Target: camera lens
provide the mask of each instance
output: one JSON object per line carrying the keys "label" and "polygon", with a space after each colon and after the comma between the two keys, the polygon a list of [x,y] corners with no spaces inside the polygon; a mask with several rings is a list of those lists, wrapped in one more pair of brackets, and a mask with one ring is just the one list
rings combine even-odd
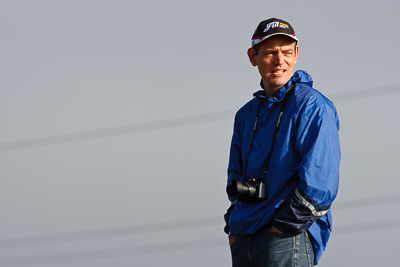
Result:
{"label": "camera lens", "polygon": [[227,191],[228,195],[234,196],[245,197],[249,199],[253,198],[255,196],[256,192],[256,188],[254,184],[249,182],[243,183],[237,180],[233,180],[230,186],[227,187]]}

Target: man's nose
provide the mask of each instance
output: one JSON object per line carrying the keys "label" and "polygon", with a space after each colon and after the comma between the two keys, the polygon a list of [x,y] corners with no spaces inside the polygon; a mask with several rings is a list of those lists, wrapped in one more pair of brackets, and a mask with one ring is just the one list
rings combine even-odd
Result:
{"label": "man's nose", "polygon": [[276,53],[275,58],[275,64],[280,65],[284,64],[284,57],[283,53]]}

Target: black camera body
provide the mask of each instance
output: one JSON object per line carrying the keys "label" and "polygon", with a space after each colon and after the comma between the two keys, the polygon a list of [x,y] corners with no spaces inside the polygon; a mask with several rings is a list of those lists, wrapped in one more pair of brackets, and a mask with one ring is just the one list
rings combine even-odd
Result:
{"label": "black camera body", "polygon": [[230,196],[236,197],[239,201],[249,203],[260,202],[266,199],[267,197],[266,187],[264,182],[260,180],[254,179],[250,179],[243,183],[238,180],[232,180],[231,184],[226,188],[227,194]]}

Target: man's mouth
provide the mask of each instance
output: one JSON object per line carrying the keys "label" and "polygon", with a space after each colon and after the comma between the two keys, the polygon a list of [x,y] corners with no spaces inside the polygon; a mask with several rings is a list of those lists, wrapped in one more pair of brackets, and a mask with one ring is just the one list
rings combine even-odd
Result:
{"label": "man's mouth", "polygon": [[277,71],[272,71],[272,74],[280,74],[285,72],[285,70],[275,70]]}

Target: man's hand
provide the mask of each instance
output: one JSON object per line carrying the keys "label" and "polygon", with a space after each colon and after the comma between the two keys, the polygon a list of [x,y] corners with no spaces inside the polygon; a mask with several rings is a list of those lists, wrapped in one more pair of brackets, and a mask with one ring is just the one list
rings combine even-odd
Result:
{"label": "man's hand", "polygon": [[273,226],[271,226],[270,231],[271,232],[278,234],[283,234],[285,233]]}
{"label": "man's hand", "polygon": [[229,235],[229,246],[232,246],[235,241],[236,241],[237,237],[233,235]]}

